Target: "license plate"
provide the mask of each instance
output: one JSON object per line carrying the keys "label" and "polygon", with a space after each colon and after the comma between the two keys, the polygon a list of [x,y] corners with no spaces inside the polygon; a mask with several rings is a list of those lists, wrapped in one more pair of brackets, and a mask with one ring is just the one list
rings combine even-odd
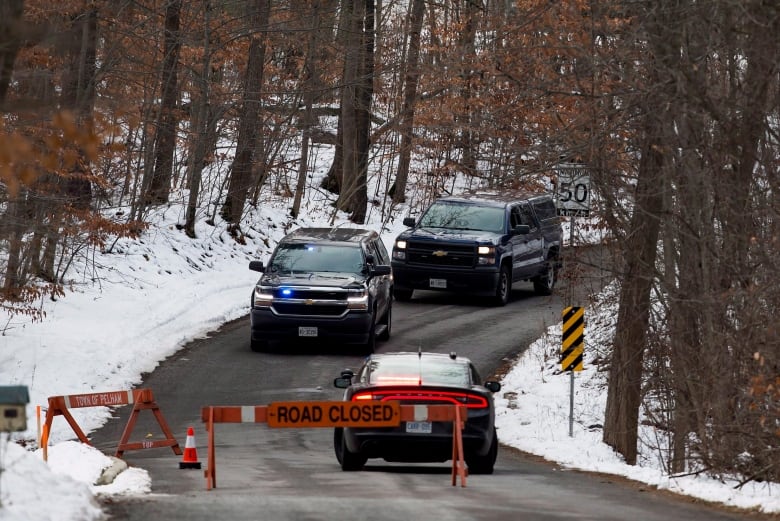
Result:
{"label": "license plate", "polygon": [[429,280],[429,287],[434,288],[446,289],[447,287],[447,280],[445,279],[436,279],[432,278],[430,279]]}
{"label": "license plate", "polygon": [[406,422],[406,426],[405,429],[407,433],[415,433],[430,434],[432,431],[432,422]]}
{"label": "license plate", "polygon": [[299,337],[317,337],[318,335],[318,331],[317,327],[305,327],[301,326],[303,327],[299,327]]}

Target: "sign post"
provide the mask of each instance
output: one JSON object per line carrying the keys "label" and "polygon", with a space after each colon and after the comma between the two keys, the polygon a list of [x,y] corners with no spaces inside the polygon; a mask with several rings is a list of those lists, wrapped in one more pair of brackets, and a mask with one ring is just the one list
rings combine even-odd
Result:
{"label": "sign post", "polygon": [[[569,247],[573,248],[575,240],[575,217],[590,217],[590,174],[588,169],[585,165],[573,163],[562,163],[554,168],[557,175],[556,196],[557,215],[570,217],[570,234]],[[584,334],[584,307],[569,307],[564,308],[562,315],[562,324],[563,334],[561,354],[561,371],[569,371],[570,377],[570,397],[569,436],[573,438],[574,378],[574,371],[582,371],[583,366]],[[567,302],[571,305],[571,290]]]}

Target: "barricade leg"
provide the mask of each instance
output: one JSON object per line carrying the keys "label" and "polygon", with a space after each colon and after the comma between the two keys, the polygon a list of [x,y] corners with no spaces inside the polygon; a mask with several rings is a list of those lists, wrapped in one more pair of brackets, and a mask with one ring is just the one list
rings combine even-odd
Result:
{"label": "barricade leg", "polygon": [[461,406],[455,406],[455,417],[453,423],[453,453],[452,458],[453,462],[452,471],[452,486],[456,486],[458,476],[460,476],[462,488],[466,486],[466,479],[467,473],[464,458],[462,438],[462,430],[465,422],[461,419]]}
{"label": "barricade leg", "polygon": [[206,428],[208,432],[207,467],[204,472],[207,482],[207,490],[211,490],[212,488],[216,488],[215,454],[214,418],[214,411],[213,407],[209,407],[207,424]]}

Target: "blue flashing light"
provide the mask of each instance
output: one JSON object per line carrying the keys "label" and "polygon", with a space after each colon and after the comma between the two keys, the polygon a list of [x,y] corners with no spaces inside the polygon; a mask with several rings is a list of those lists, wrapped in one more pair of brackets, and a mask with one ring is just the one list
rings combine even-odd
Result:
{"label": "blue flashing light", "polygon": [[286,297],[288,297],[292,295],[292,290],[288,288],[285,288],[281,290],[281,294]]}

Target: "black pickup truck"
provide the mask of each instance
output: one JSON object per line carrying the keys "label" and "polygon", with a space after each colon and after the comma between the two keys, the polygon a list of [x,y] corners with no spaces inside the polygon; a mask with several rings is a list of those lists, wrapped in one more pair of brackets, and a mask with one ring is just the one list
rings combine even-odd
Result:
{"label": "black pickup truck", "polygon": [[543,295],[551,294],[555,285],[562,245],[562,228],[552,196],[548,194],[516,191],[489,191],[481,190],[440,198],[433,202],[418,220],[411,218],[404,219],[404,225],[411,227],[396,238],[393,249],[391,262],[394,281],[394,298],[400,301],[410,300],[415,289],[452,291],[491,296],[497,305],[505,305],[508,301],[513,281],[532,280],[536,293]]}
{"label": "black pickup truck", "polygon": [[249,269],[263,273],[252,292],[250,314],[252,351],[264,351],[271,340],[310,340],[318,342],[329,340],[360,345],[368,353],[373,352],[376,340],[386,340],[390,337],[392,308],[392,282],[389,256],[379,235],[374,230],[343,228],[300,228],[286,236],[279,242],[266,267],[261,261],[250,261]]}

